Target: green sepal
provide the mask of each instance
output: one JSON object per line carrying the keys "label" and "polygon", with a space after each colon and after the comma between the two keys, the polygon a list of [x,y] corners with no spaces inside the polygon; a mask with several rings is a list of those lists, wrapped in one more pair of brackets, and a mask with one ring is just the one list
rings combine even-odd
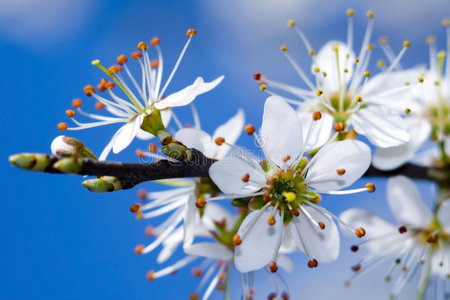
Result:
{"label": "green sepal", "polygon": [[285,210],[284,213],[283,221],[284,225],[288,225],[293,219],[294,216],[293,215],[289,210]]}
{"label": "green sepal", "polygon": [[75,138],[67,136],[64,136],[62,139],[66,144],[71,146],[75,148],[74,149],[75,153],[70,153],[63,150],[59,150],[57,154],[63,157],[69,158],[74,156],[82,158],[89,158],[95,160],[97,160],[97,158],[92,151],[79,140]]}
{"label": "green sepal", "polygon": [[247,197],[245,198],[240,198],[232,199],[231,205],[237,207],[248,207],[249,203],[251,199],[251,197]]}
{"label": "green sepal", "polygon": [[251,208],[253,210],[258,210],[262,208],[263,208],[266,203],[264,198],[261,194],[260,196],[254,196],[249,203],[249,208]]}
{"label": "green sepal", "polygon": [[149,108],[143,113],[147,113],[147,114],[144,118],[141,127],[141,129],[155,136],[159,135],[158,134],[158,131],[166,131],[166,129],[163,123],[162,124],[161,114],[159,110],[155,108]]}

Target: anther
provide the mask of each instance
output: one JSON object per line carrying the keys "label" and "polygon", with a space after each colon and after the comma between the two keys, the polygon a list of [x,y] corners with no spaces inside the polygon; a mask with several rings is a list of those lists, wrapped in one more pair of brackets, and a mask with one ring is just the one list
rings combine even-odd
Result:
{"label": "anther", "polygon": [[269,300],[275,300],[276,299],[276,295],[278,294],[274,293],[270,293],[267,298]]}
{"label": "anther", "polygon": [[241,240],[239,235],[237,234],[235,234],[232,239],[233,245],[236,246],[240,245],[242,242],[242,240]]}
{"label": "anther", "polygon": [[405,114],[410,114],[411,113],[411,109],[407,108],[405,110]]}
{"label": "anther", "polygon": [[323,230],[325,229],[325,224],[322,222],[318,222],[319,227]]}
{"label": "anther", "polygon": [[339,49],[339,44],[335,44],[333,47],[334,52],[335,51],[338,51]]}
{"label": "anther", "polygon": [[337,174],[341,176],[345,174],[346,170],[344,169],[338,169],[336,170]]}
{"label": "anther", "polygon": [[142,53],[138,51],[135,52],[134,51],[131,55],[133,59],[137,60],[142,57]]}
{"label": "anther", "polygon": [[364,74],[365,77],[370,77],[371,75],[372,74],[368,71],[365,71]]}
{"label": "anther", "polygon": [[359,249],[360,248],[356,245],[352,245],[350,249],[351,249],[352,252],[357,252]]}
{"label": "anther", "polygon": [[75,111],[69,109],[65,111],[66,115],[70,118],[74,117],[76,115]]}
{"label": "anther", "polygon": [[140,158],[145,158],[145,155],[143,151],[139,149],[137,149],[136,152],[136,156]]}
{"label": "anther", "polygon": [[188,29],[186,33],[187,36],[195,36],[197,33],[195,29]]}
{"label": "anther", "polygon": [[285,292],[283,292],[282,295],[282,300],[289,300],[289,295]]}
{"label": "anther", "polygon": [[323,91],[321,90],[317,90],[316,94],[317,96],[321,96],[323,93]]}
{"label": "anther", "polygon": [[86,85],[83,89],[83,90],[88,97],[89,95],[89,97],[96,92],[94,87],[91,85]]}
{"label": "anther", "polygon": [[349,72],[348,68],[344,68],[344,72],[347,73]]}
{"label": "anther", "polygon": [[272,273],[275,273],[278,269],[277,265],[275,261],[272,261],[269,265],[269,267]]}
{"label": "anther", "polygon": [[255,129],[253,125],[249,124],[244,127],[244,131],[249,135],[253,135],[255,131]]}
{"label": "anther", "polygon": [[435,36],[431,35],[428,35],[426,38],[426,43],[429,44],[433,44],[437,41],[436,40]]}
{"label": "anther", "polygon": [[365,186],[368,192],[371,193],[375,191],[375,187],[373,183],[367,183]]}
{"label": "anther", "polygon": [[142,41],[138,43],[137,48],[142,51],[145,50],[147,50],[149,48],[147,44],[144,42]]}
{"label": "anther", "polygon": [[148,147],[149,152],[154,153],[156,152],[158,148],[156,144],[152,143],[150,143]]}
{"label": "anther", "polygon": [[309,55],[312,56],[314,56],[316,54],[315,50],[310,49],[312,50],[309,51]]}
{"label": "anther", "polygon": [[442,22],[442,25],[445,27],[450,27],[450,18],[444,18]]}
{"label": "anther", "polygon": [[437,240],[436,236],[434,235],[432,235],[427,238],[427,242],[431,244],[436,242]]}
{"label": "anther", "polygon": [[100,110],[104,108],[104,104],[101,102],[97,101],[95,104],[95,108],[96,110]]}
{"label": "anther", "polygon": [[300,216],[299,215],[299,211],[295,209],[293,209],[289,211],[293,214],[291,215],[294,215],[296,217]]}
{"label": "anther", "polygon": [[372,44],[368,44],[367,49],[370,51],[374,50],[373,49],[373,45]]}
{"label": "anther", "polygon": [[284,161],[282,162],[286,162],[285,163],[291,159],[292,158],[288,155],[282,159]]}
{"label": "anther", "polygon": [[272,215],[268,217],[268,223],[271,227],[272,226],[276,223],[275,217]]}
{"label": "anther", "polygon": [[217,286],[217,290],[220,291],[224,291],[226,287],[225,286],[224,284],[219,282]]}
{"label": "anther", "polygon": [[401,259],[399,258],[398,257],[395,261],[396,264],[400,264],[401,263]]}
{"label": "anther", "polygon": [[362,102],[362,97],[361,96],[357,96],[355,100],[357,101],[355,102]]}
{"label": "anther", "polygon": [[199,297],[198,293],[191,293],[189,297],[190,300],[198,300],[199,298]]}
{"label": "anther", "polygon": [[422,83],[424,82],[424,78],[423,77],[419,77],[418,80],[421,84]]}
{"label": "anther", "polygon": [[215,143],[219,146],[221,146],[225,141],[226,140],[222,137],[218,137],[215,139]]}
{"label": "anther", "polygon": [[354,10],[350,8],[348,9],[347,9],[346,13],[348,17],[353,17],[355,12],[354,11]]}
{"label": "anther", "polygon": [[57,126],[58,130],[63,131],[61,130],[66,130],[68,127],[66,123],[62,122],[63,123],[59,123]]}
{"label": "anther", "polygon": [[342,122],[335,122],[334,125],[334,130],[337,132],[341,132],[345,131],[345,124]]}
{"label": "anther", "polygon": [[72,102],[72,106],[75,108],[81,107],[82,103],[82,100],[78,98],[76,100],[75,98]]}
{"label": "anther", "polygon": [[367,13],[367,17],[370,18],[374,18],[375,15],[373,11],[368,11]]}
{"label": "anther", "polygon": [[115,85],[113,82],[109,81],[107,82],[106,82],[104,86],[105,86],[106,89],[112,89],[116,86]]}
{"label": "anther", "polygon": [[322,73],[324,77],[327,77],[327,73],[325,72]]}
{"label": "anther", "polygon": [[138,204],[134,204],[130,206],[130,212],[135,213],[137,213],[139,210],[140,212],[141,204],[137,203]]}
{"label": "anther", "polygon": [[386,66],[386,64],[384,60],[383,59],[379,59],[376,64],[377,64],[377,67],[382,68]]}
{"label": "anther", "polygon": [[145,246],[141,244],[139,246],[138,244],[135,248],[135,253],[139,255],[140,254],[142,254],[142,252]]}
{"label": "anther", "polygon": [[363,238],[361,237],[365,236],[366,233],[364,228],[360,227],[356,229],[355,230],[355,235],[359,238]]}
{"label": "anther", "polygon": [[199,197],[196,202],[196,204],[195,204],[197,208],[203,208],[206,204],[207,203],[205,199],[203,197]]}
{"label": "anther", "polygon": [[260,72],[256,72],[253,74],[253,78],[257,81],[259,81],[261,78],[261,73]]}
{"label": "anther", "polygon": [[153,226],[149,225],[145,228],[145,234],[148,238],[149,237],[153,234]]}
{"label": "anther", "polygon": [[316,259],[313,259],[309,261],[308,262],[307,264],[309,268],[314,268],[318,266],[318,263]]}
{"label": "anther", "polygon": [[138,192],[138,198],[141,200],[146,200],[147,198],[147,191],[144,189],[140,189]]}
{"label": "anther", "polygon": [[241,181],[247,183],[249,181],[249,177],[250,177],[248,173],[244,175],[241,179]]}
{"label": "anther", "polygon": [[119,56],[118,55],[117,62],[120,65],[122,65],[128,62],[128,61],[127,57],[123,54]]}
{"label": "anther", "polygon": [[406,40],[406,41],[403,42],[403,46],[407,48],[411,47],[410,46],[410,42]]}
{"label": "anther", "polygon": [[122,69],[119,65],[114,65],[110,67],[109,67],[108,71],[112,74],[115,74],[123,70]]}
{"label": "anther", "polygon": [[147,278],[149,281],[153,281],[155,279],[154,277],[155,271],[152,270],[147,273]]}
{"label": "anther", "polygon": [[155,37],[150,40],[150,44],[151,46],[155,46],[160,44],[160,39],[159,37]]}
{"label": "anther", "polygon": [[403,225],[398,228],[399,233],[403,234],[403,233],[407,232],[407,227]]}
{"label": "anther", "polygon": [[320,111],[316,111],[314,112],[313,113],[313,120],[316,121],[321,119],[322,115]]}
{"label": "anther", "polygon": [[391,277],[388,275],[387,276],[386,275],[384,279],[386,282],[390,282],[391,281]]}
{"label": "anther", "polygon": [[389,44],[388,43],[388,38],[385,36],[381,36],[379,39],[379,43],[383,45]]}
{"label": "anther", "polygon": [[316,73],[320,72],[320,70],[317,66],[316,68],[315,66],[314,71]]}
{"label": "anther", "polygon": [[282,45],[280,48],[281,51],[286,52],[288,51],[288,47],[286,45]]}
{"label": "anther", "polygon": [[263,83],[260,87],[261,92],[262,91],[265,91],[267,88],[268,87],[264,84]]}
{"label": "anther", "polygon": [[294,20],[290,19],[289,21],[288,19],[288,26],[290,27],[294,27],[296,24]]}
{"label": "anther", "polygon": [[150,62],[151,68],[152,68],[154,69],[158,67],[159,65],[159,61],[157,60],[153,60]]}
{"label": "anther", "polygon": [[361,265],[359,264],[357,265],[351,267],[351,269],[355,272],[359,272],[357,271],[361,270]]}
{"label": "anther", "polygon": [[195,277],[201,277],[202,275],[202,270],[199,268],[193,268],[192,271],[192,275]]}

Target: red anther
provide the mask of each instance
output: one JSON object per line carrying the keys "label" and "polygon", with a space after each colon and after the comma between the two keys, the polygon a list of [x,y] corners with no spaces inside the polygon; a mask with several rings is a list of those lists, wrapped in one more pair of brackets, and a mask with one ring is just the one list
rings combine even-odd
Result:
{"label": "red anther", "polygon": [[145,235],[148,237],[152,235],[153,233],[153,226],[149,225],[145,228]]}
{"label": "red anther", "polygon": [[130,206],[130,212],[135,213],[139,212],[141,207],[141,204],[137,203],[138,204],[134,204]]}
{"label": "red anther", "polygon": [[96,92],[95,89],[92,85],[86,85],[83,90],[88,97],[89,95],[89,97]]}
{"label": "red anther", "polygon": [[248,135],[253,135],[255,131],[255,129],[253,125],[249,124],[244,127],[244,131],[246,131]]}
{"label": "red anther", "polygon": [[268,217],[268,223],[271,227],[272,226],[276,223],[275,217],[272,215]]}
{"label": "red anther", "polygon": [[358,272],[361,268],[361,265],[357,264],[359,265],[352,266],[351,268],[354,272]]}
{"label": "red anther", "polygon": [[240,235],[236,234],[235,234],[232,239],[233,245],[236,246],[240,245],[242,242],[241,238],[240,240]]}
{"label": "red anther", "polygon": [[289,300],[289,295],[285,292],[283,292],[282,295],[282,300]]}
{"label": "red anther", "polygon": [[291,157],[288,155],[287,156],[283,158],[283,162],[285,162],[289,161]]}
{"label": "red anther", "polygon": [[95,104],[95,108],[96,110],[100,110],[104,108],[104,104],[101,102],[97,101]]}
{"label": "red anther", "polygon": [[218,137],[215,139],[215,143],[219,146],[221,146],[225,141],[226,140],[222,137]]}
{"label": "red anther", "polygon": [[360,248],[356,245],[352,245],[350,249],[351,249],[352,252],[357,252],[359,249]]}
{"label": "red anther", "polygon": [[296,217],[298,217],[300,213],[299,212],[298,210],[294,209],[290,210],[290,211],[292,214],[293,215]]}
{"label": "red anther", "polygon": [[58,130],[63,131],[61,130],[66,130],[68,127],[66,123],[62,122],[63,123],[59,123],[57,126]]}
{"label": "red anther", "polygon": [[157,152],[157,148],[158,148],[156,144],[152,143],[150,143],[148,147],[149,152],[153,153]]}
{"label": "red anther", "polygon": [[307,264],[309,268],[314,268],[318,266],[318,263],[316,259],[313,259],[307,262],[309,263]]}
{"label": "red anther", "polygon": [[196,277],[201,277],[202,275],[202,270],[199,268],[193,268],[192,271],[192,275]]}
{"label": "red anther", "polygon": [[345,124],[342,122],[335,122],[334,125],[334,130],[337,132],[341,132],[345,131]]}
{"label": "red anther", "polygon": [[145,155],[143,151],[139,149],[136,150],[136,155],[140,158],[145,158]]}
{"label": "red anther", "polygon": [[138,197],[139,199],[144,201],[145,200],[147,199],[147,191],[144,189],[140,189],[138,192]]}
{"label": "red anther", "polygon": [[134,51],[131,55],[133,59],[137,60],[142,57],[142,53],[138,51],[135,52]]}
{"label": "red anther", "polygon": [[197,208],[202,208],[206,205],[206,201],[203,197],[199,197],[196,202],[196,204],[195,204]]}
{"label": "red anther", "polygon": [[123,54],[119,56],[118,55],[117,62],[120,65],[122,65],[128,62],[128,61],[127,57]]}
{"label": "red anther", "polygon": [[145,247],[144,245],[140,244],[141,245],[137,245],[135,248],[135,253],[138,254],[142,254],[142,252]]}
{"label": "red anther", "polygon": [[261,78],[261,73],[259,72],[255,72],[253,76],[256,81],[259,81]]}
{"label": "red anther", "polygon": [[360,227],[356,229],[355,230],[355,235],[359,238],[363,238],[361,237],[365,236],[365,229],[361,227]]}
{"label": "red anther", "polygon": [[153,281],[155,279],[154,276],[155,272],[154,270],[150,270],[147,274],[147,276],[146,276],[149,281]]}
{"label": "red anther", "polygon": [[269,265],[269,267],[272,273],[275,273],[278,269],[277,265],[275,261],[272,261]]}
{"label": "red anther", "polygon": [[195,36],[197,33],[195,29],[188,29],[186,33],[187,36]]}
{"label": "red anther", "polygon": [[189,297],[190,300],[198,300],[199,299],[199,295],[196,293],[191,293]]}
{"label": "red anther", "polygon": [[325,224],[322,222],[318,222],[319,227],[323,230],[325,229]]}
{"label": "red anther", "polygon": [[150,63],[151,68],[157,68],[159,65],[159,61],[157,60],[152,60]]}
{"label": "red anther", "polygon": [[138,43],[137,48],[142,51],[145,50],[149,49],[148,48],[148,45],[144,42],[142,41]]}
{"label": "red anther", "polygon": [[337,174],[341,176],[345,174],[346,170],[344,169],[338,169],[336,170]]}
{"label": "red anther", "polygon": [[250,175],[248,173],[244,175],[241,179],[241,181],[247,183],[249,180]]}
{"label": "red anther", "polygon": [[270,293],[272,294],[269,294],[267,299],[269,300],[273,300],[276,299],[276,294],[274,293]]}
{"label": "red anther", "polygon": [[373,183],[368,183],[364,186],[366,187],[368,192],[371,193],[375,191],[375,187]]}
{"label": "red anther", "polygon": [[115,88],[115,84],[113,82],[109,81],[104,85],[106,89],[111,89]]}
{"label": "red anther", "polygon": [[406,231],[407,233],[407,227],[403,225],[398,228],[398,229],[401,234],[405,233]]}
{"label": "red anther", "polygon": [[160,44],[160,39],[159,37],[155,37],[150,40],[150,44],[151,46],[155,46]]}
{"label": "red anther", "polygon": [[322,115],[320,111],[315,111],[313,114],[313,120],[316,121],[321,119]]}
{"label": "red anther", "polygon": [[76,115],[75,111],[68,109],[69,110],[65,110],[67,111],[65,112],[68,117],[71,118],[75,116]]}
{"label": "red anther", "polygon": [[82,100],[78,98],[76,100],[75,98],[72,102],[72,106],[75,108],[81,107],[82,103]]}
{"label": "red anther", "polygon": [[432,235],[427,238],[427,242],[431,244],[431,243],[435,243],[437,241],[437,237],[434,235]]}

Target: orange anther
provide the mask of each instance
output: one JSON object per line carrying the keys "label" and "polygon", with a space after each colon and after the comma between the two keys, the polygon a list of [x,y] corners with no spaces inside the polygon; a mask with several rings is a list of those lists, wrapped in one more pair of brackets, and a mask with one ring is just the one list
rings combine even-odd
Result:
{"label": "orange anther", "polygon": [[320,111],[315,111],[313,114],[313,120],[316,121],[321,119],[322,115]]}
{"label": "orange anther", "polygon": [[147,278],[149,281],[153,281],[155,279],[154,277],[155,271],[152,270],[147,273]]}
{"label": "orange anther", "polygon": [[130,206],[130,212],[135,213],[139,212],[141,207],[141,204],[137,203],[138,204],[134,204]]}
{"label": "orange anther", "polygon": [[226,140],[222,137],[218,137],[215,139],[215,143],[219,146],[221,146],[225,141]]}
{"label": "orange anther", "polygon": [[198,300],[199,299],[199,295],[196,293],[191,293],[189,297],[190,300]]}
{"label": "orange anther", "polygon": [[196,202],[196,204],[195,204],[197,208],[203,208],[206,204],[207,203],[205,199],[203,197],[199,197]]}
{"label": "orange anther", "polygon": [[88,96],[92,96],[92,94],[94,94],[96,92],[94,87],[91,85],[86,85],[83,90],[84,90],[85,94]]}
{"label": "orange anther", "polygon": [[202,275],[202,270],[199,268],[193,268],[192,271],[192,275],[196,277],[201,277]]}
{"label": "orange anther", "polygon": [[143,151],[139,149],[136,150],[136,155],[140,158],[145,158],[145,155]]}
{"label": "orange anther", "polygon": [[334,130],[337,132],[343,132],[345,129],[345,124],[342,122],[335,122],[334,125]]}
{"label": "orange anther", "polygon": [[275,273],[278,269],[277,265],[275,261],[272,261],[269,265],[269,267],[272,273]]}
{"label": "orange anther", "polygon": [[291,215],[294,215],[296,217],[300,216],[299,215],[299,211],[295,209],[293,209],[289,211],[293,214]]}
{"label": "orange anther", "polygon": [[148,45],[144,42],[142,41],[138,43],[137,48],[142,51],[145,50],[149,49],[148,48]]}
{"label": "orange anther", "polygon": [[58,130],[66,130],[68,127],[66,123],[59,123],[57,126]]}
{"label": "orange anther", "polygon": [[122,69],[119,65],[115,65],[111,66],[108,70],[111,74],[114,74],[119,72],[123,70]]}
{"label": "orange anther", "polygon": [[115,85],[113,82],[109,81],[104,85],[106,89],[112,89],[116,86]]}
{"label": "orange anther", "polygon": [[155,37],[151,39],[150,44],[151,46],[155,46],[160,44],[160,39],[159,37]]}
{"label": "orange anther", "polygon": [[308,262],[307,264],[309,268],[314,268],[318,266],[318,263],[316,259],[313,259],[309,261]]}
{"label": "orange anther", "polygon": [[438,240],[437,239],[435,235],[432,235],[428,237],[427,240],[428,243],[434,243]]}
{"label": "orange anther", "polygon": [[276,223],[275,217],[272,215],[268,217],[268,223],[271,227],[272,226]]}
{"label": "orange anther", "polygon": [[345,169],[338,169],[336,170],[337,174],[341,176],[345,174],[346,170],[345,172]]}
{"label": "orange anther", "polygon": [[157,60],[153,60],[150,62],[151,68],[157,68],[159,65],[159,61]]}
{"label": "orange anther", "polygon": [[67,116],[71,118],[75,116],[76,115],[75,111],[68,109],[69,110],[65,110],[67,111],[65,112]]}
{"label": "orange anther", "polygon": [[72,106],[75,108],[81,107],[82,103],[82,100],[78,98],[76,100],[75,98],[72,102]]}
{"label": "orange anther", "polygon": [[134,51],[131,55],[133,59],[137,60],[142,57],[142,53],[138,51],[135,52]]}
{"label": "orange anther", "polygon": [[150,143],[148,147],[149,152],[153,153],[157,152],[158,147],[157,146],[156,144],[152,143]]}
{"label": "orange anther", "polygon": [[352,266],[351,268],[354,272],[358,272],[361,268],[361,265],[357,264],[359,265]]}
{"label": "orange anther", "polygon": [[141,245],[137,245],[135,248],[135,253],[138,254],[142,254],[142,252],[145,247],[144,245],[140,244]]}
{"label": "orange anther", "polygon": [[257,72],[255,72],[253,76],[255,80],[259,81],[261,78],[261,73]]}
{"label": "orange anther", "polygon": [[255,129],[253,125],[249,124],[244,127],[244,131],[246,131],[248,135],[253,135],[255,131]]}
{"label": "orange anther", "polygon": [[197,33],[195,29],[188,29],[186,33],[187,36],[195,36]]}
{"label": "orange anther", "polygon": [[244,175],[241,179],[242,182],[246,182],[245,183],[249,181],[249,179],[250,175],[248,173]]}
{"label": "orange anther", "polygon": [[138,198],[141,200],[146,200],[147,198],[147,191],[144,189],[140,189],[138,192]]}
{"label": "orange anther", "polygon": [[148,237],[152,235],[153,233],[153,226],[149,225],[145,228],[145,235]]}
{"label": "orange anther", "polygon": [[218,283],[217,288],[217,290],[222,291],[226,290],[225,289],[225,285],[222,283]]}
{"label": "orange anther", "polygon": [[95,108],[96,110],[100,110],[104,108],[104,104],[101,102],[97,101],[95,104]]}
{"label": "orange anther", "polygon": [[319,227],[323,230],[324,228],[325,230],[325,224],[322,222],[318,222]]}
{"label": "orange anther", "polygon": [[242,242],[242,240],[241,240],[239,235],[237,234],[235,234],[232,239],[233,245],[236,246],[240,245]]}
{"label": "orange anther", "polygon": [[360,227],[356,229],[355,230],[355,235],[359,238],[361,238],[366,235],[364,234],[366,233],[364,228]]}
{"label": "orange anther", "polygon": [[375,187],[373,183],[368,183],[364,186],[366,187],[368,192],[371,193],[375,191]]}
{"label": "orange anther", "polygon": [[291,159],[291,158],[288,154],[287,156],[283,158],[283,162],[285,162],[285,163]]}
{"label": "orange anther", "polygon": [[117,59],[117,63],[120,65],[122,65],[128,62],[128,61],[127,57],[124,54],[120,55]]}

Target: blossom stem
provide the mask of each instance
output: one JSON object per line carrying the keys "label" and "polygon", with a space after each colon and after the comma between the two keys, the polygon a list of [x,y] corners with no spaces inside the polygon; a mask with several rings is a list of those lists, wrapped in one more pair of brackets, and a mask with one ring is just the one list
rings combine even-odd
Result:
{"label": "blossom stem", "polygon": [[425,296],[425,293],[427,289],[429,282],[431,269],[431,265],[432,255],[433,253],[430,249],[427,254],[426,263],[425,268],[424,266],[423,276],[422,280],[420,284],[420,288],[418,293],[417,300],[423,300]]}

